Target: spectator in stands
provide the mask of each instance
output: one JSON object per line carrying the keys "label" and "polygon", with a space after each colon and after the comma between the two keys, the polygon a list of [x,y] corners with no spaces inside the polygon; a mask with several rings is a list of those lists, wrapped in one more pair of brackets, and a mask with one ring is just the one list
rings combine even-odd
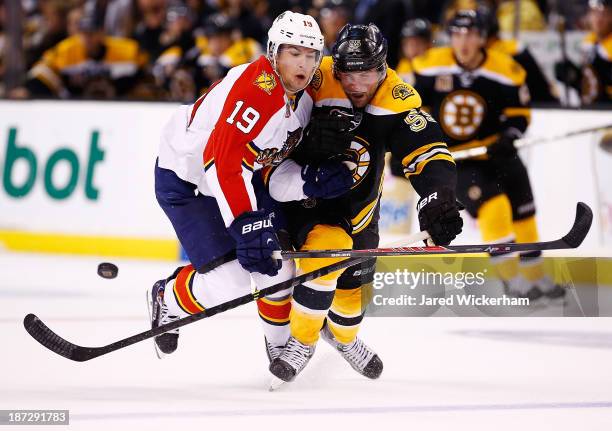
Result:
{"label": "spectator in stands", "polygon": [[509,55],[523,67],[527,73],[526,83],[530,93],[532,102],[541,103],[560,103],[556,94],[556,90],[545,76],[538,64],[527,47],[515,39],[501,39],[499,36],[500,29],[498,20],[496,15],[492,9],[486,6],[482,6],[477,9],[486,26],[487,36],[486,48],[503,52]]}
{"label": "spectator in stands", "polygon": [[576,89],[580,92],[582,103],[586,105],[597,103],[612,103],[612,0],[590,0],[587,18],[591,31],[585,38],[583,43],[584,55],[583,65],[575,66],[570,60],[562,60],[555,65],[555,75],[559,80]]}
{"label": "spectator in stands", "polygon": [[390,67],[394,68],[397,65],[399,57],[399,36],[403,23],[408,19],[406,6],[402,0],[357,0],[352,20],[354,24],[365,24],[372,23],[376,24],[388,41],[388,52],[387,61]]}
{"label": "spectator in stands", "polygon": [[515,30],[516,18],[516,7],[518,2],[519,10],[519,29],[525,31],[542,31],[546,29],[546,20],[536,1],[532,0],[504,0],[499,2],[497,13],[497,17],[499,21],[499,26],[502,32],[512,32]]}
{"label": "spectator in stands", "polygon": [[4,55],[5,49],[4,47],[5,43],[4,28],[5,24],[6,14],[4,3],[0,3],[0,97],[4,97]]}
{"label": "spectator in stands", "polygon": [[398,75],[407,83],[414,84],[414,77],[412,71],[412,60],[416,57],[424,54],[433,45],[431,23],[426,19],[418,18],[406,21],[402,28],[401,35],[401,49],[400,60],[396,68]]}
{"label": "spectator in stands", "polygon": [[67,32],[66,15],[71,6],[69,2],[65,0],[48,0],[40,3],[40,17],[38,26],[33,31],[24,41],[24,45],[26,64],[28,68],[38,61],[45,51],[54,46],[67,37]]}
{"label": "spectator in stands", "polygon": [[243,36],[243,37],[253,39],[262,44],[267,41],[267,28],[263,27],[261,22],[257,19],[253,13],[253,7],[255,2],[251,0],[218,0],[219,7],[220,11],[233,21],[240,30]]}
{"label": "spectator in stands", "polygon": [[319,13],[319,22],[324,38],[325,45],[324,50],[324,55],[331,55],[331,49],[335,42],[339,32],[350,20],[351,14],[352,0],[327,0]]}
{"label": "spectator in stands", "polygon": [[137,23],[135,31],[132,37],[137,41],[142,50],[148,54],[149,60],[152,64],[168,46],[164,46],[161,39],[165,29],[164,27],[166,22],[167,10],[166,0],[137,0],[137,16],[141,17],[140,21]]}
{"label": "spectator in stands", "polygon": [[138,79],[144,74],[143,68],[146,63],[146,56],[139,49],[137,42],[130,39],[109,37],[104,34],[101,17],[86,15],[80,20],[80,30],[76,35],[68,37],[44,53],[42,59],[35,64],[29,72],[26,84],[27,95],[37,97],[46,97],[104,99],[128,98],[138,83]]}

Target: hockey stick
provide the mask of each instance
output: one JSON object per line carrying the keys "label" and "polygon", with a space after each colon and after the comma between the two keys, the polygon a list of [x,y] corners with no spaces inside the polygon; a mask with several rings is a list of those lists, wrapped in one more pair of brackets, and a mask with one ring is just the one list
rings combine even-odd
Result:
{"label": "hockey stick", "polygon": [[[82,362],[101,356],[166,332],[253,301],[259,298],[287,289],[328,274],[332,272],[362,263],[371,258],[369,255],[354,259],[347,259],[279,283],[207,309],[203,311],[155,328],[137,334],[102,347],[85,347],[74,344],[64,339],[51,330],[42,320],[35,315],[30,313],[24,319],[24,326],[27,332],[37,341],[45,347],[59,355],[75,361]],[[409,244],[428,239],[428,232],[420,232],[403,239],[403,242]]]}
{"label": "hockey stick", "polygon": [[526,243],[483,244],[471,245],[438,246],[382,248],[359,250],[344,250],[340,249],[332,250],[284,251],[276,252],[276,258],[290,259],[303,258],[352,257],[352,258],[365,256],[369,257],[382,256],[404,256],[450,254],[481,253],[510,253],[514,252],[577,248],[583,241],[590,229],[593,217],[592,209],[580,201],[577,205],[575,219],[572,227],[568,233],[560,239],[551,241]]}
{"label": "hockey stick", "polygon": [[[535,145],[544,144],[548,144],[579,135],[595,132],[612,128],[612,124],[605,125],[581,129],[554,136],[550,137],[534,138],[527,138],[517,139],[514,146],[518,149]],[[485,146],[456,151],[452,151],[452,155],[455,160],[462,160],[484,155],[487,153],[487,147]]]}

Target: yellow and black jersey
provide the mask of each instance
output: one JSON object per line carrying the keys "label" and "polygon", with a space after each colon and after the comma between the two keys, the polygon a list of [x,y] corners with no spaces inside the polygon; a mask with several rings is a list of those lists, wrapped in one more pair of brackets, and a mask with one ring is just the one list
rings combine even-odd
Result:
{"label": "yellow and black jersey", "polygon": [[147,56],[140,51],[138,43],[133,39],[105,36],[102,46],[95,59],[88,56],[85,42],[82,36],[78,34],[65,39],[44,53],[42,59],[34,65],[28,74],[28,87],[35,89],[34,94],[43,93],[63,97],[81,94],[85,86],[93,79],[102,77],[114,83],[118,96],[129,90],[135,78],[147,62]]}
{"label": "yellow and black jersey", "polygon": [[411,85],[415,84],[414,83],[414,77],[412,63],[408,58],[402,57],[399,61],[397,66],[396,66],[395,70],[398,76],[405,82]]}
{"label": "yellow and black jersey", "polygon": [[514,128],[521,132],[525,132],[530,120],[530,96],[526,84],[526,74],[523,68],[509,56],[498,51],[486,50],[482,64],[474,70],[465,70],[457,64],[450,47],[430,49],[424,56],[418,57],[413,61],[415,72],[415,87],[427,103],[429,111],[439,122],[444,132],[448,138],[446,142],[455,150],[492,145],[499,137],[501,132],[509,128]]}
{"label": "yellow and black jersey", "polygon": [[[440,128],[431,116],[421,110],[421,98],[414,88],[401,80],[393,70],[387,69],[386,76],[368,105],[360,110],[354,109],[344,92],[339,81],[334,77],[331,57],[325,57],[310,86],[302,97],[311,97],[313,105],[313,115],[338,109],[353,113],[355,126],[348,156],[354,163],[353,175],[355,183],[348,195],[333,200],[331,212],[349,211],[353,234],[360,232],[378,217],[378,203],[381,195],[386,151],[402,160],[405,175],[411,180],[417,192],[422,195],[443,186],[454,189],[456,180],[455,164],[445,143]],[[302,165],[310,162],[307,139],[298,146],[292,157]]]}
{"label": "yellow and black jersey", "polygon": [[583,44],[586,56],[586,61],[583,70],[582,76],[581,95],[583,104],[589,104],[601,102],[612,102],[612,33],[602,40],[598,40],[594,33],[587,35]]}
{"label": "yellow and black jersey", "polygon": [[523,67],[527,74],[526,79],[526,83],[530,93],[532,102],[554,103],[558,102],[555,89],[546,78],[540,67],[526,46],[514,39],[493,39],[487,46],[488,49],[498,51],[506,54],[510,56]]}

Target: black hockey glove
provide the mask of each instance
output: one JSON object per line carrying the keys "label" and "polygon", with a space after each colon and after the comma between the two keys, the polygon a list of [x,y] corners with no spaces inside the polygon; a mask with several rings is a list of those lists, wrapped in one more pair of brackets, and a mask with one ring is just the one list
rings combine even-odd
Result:
{"label": "black hockey glove", "polygon": [[311,119],[308,127],[305,132],[305,140],[309,156],[313,160],[319,161],[328,159],[335,156],[345,155],[353,137],[351,130],[355,127],[353,114],[335,109],[329,112],[321,112],[315,113]]}
{"label": "black hockey glove", "polygon": [[243,213],[234,220],[228,228],[229,234],[233,237],[236,242],[236,250],[237,258],[242,267],[250,272],[257,272],[270,276],[274,276],[278,274],[278,270],[281,268],[282,262],[271,257],[273,251],[281,249],[278,238],[273,228],[272,221],[262,210]]}
{"label": "black hockey glove", "polygon": [[487,154],[493,159],[510,159],[516,157],[517,151],[514,145],[514,141],[520,137],[521,133],[515,129],[511,128],[504,131],[501,135],[497,142],[487,147]]}
{"label": "black hockey glove", "polygon": [[582,70],[569,60],[564,61],[559,61],[554,64],[554,75],[556,79],[565,84],[579,91],[580,91],[581,82],[582,78]]}
{"label": "black hockey glove", "polygon": [[314,198],[331,199],[339,196],[349,191],[353,184],[353,178],[352,173],[346,165],[338,158],[333,160],[326,160],[318,164],[308,164],[303,167],[301,174],[304,181],[303,190],[305,195],[310,198]]}
{"label": "black hockey glove", "polygon": [[447,189],[442,189],[421,199],[417,206],[420,229],[428,232],[434,244],[442,246],[450,244],[462,230],[463,223],[454,193]]}

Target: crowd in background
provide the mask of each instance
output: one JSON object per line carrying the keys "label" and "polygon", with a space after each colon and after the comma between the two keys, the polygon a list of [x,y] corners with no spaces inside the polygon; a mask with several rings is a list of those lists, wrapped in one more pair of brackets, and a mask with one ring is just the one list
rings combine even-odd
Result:
{"label": "crowd in background", "polygon": [[[23,78],[15,88],[0,88],[0,97],[17,98],[65,98],[192,101],[232,67],[256,59],[265,49],[267,30],[275,16],[288,9],[313,15],[321,25],[328,53],[339,29],[346,23],[376,23],[389,41],[389,66],[396,67],[406,55],[401,42],[406,35],[406,22],[423,17],[433,34],[442,33],[445,21],[458,9],[485,7],[494,20],[497,30],[511,34],[517,30],[540,31],[559,28],[560,21],[566,29],[590,30],[587,18],[588,0],[490,0],[239,0],[22,0],[22,36]],[[8,69],[6,53],[9,26],[6,1],[0,1],[0,82]],[[569,65],[560,73],[569,74]]]}

